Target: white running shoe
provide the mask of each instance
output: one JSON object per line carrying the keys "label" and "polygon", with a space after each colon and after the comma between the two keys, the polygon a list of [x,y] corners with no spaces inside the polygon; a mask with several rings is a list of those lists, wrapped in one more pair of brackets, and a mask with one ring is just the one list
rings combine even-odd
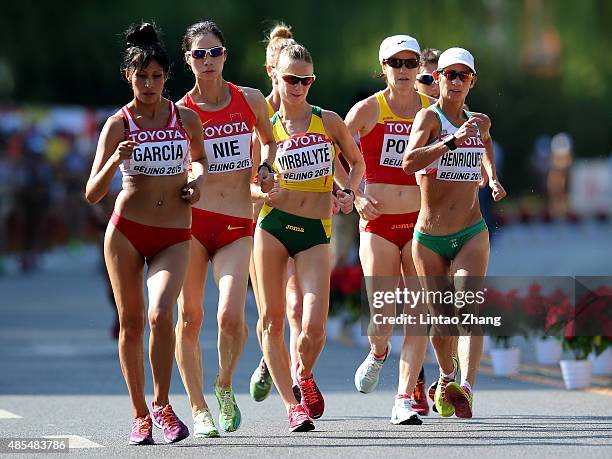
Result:
{"label": "white running shoe", "polygon": [[218,437],[219,433],[214,423],[214,421],[210,411],[206,410],[199,410],[194,414],[193,418],[194,430],[193,428],[194,436],[201,438],[208,437]]}
{"label": "white running shoe", "polygon": [[423,422],[416,411],[414,411],[413,406],[416,402],[412,399],[408,398],[396,398],[393,407],[390,422],[395,425],[421,425]]}
{"label": "white running shoe", "polygon": [[372,350],[356,371],[355,376],[355,386],[360,393],[369,393],[375,390],[378,384],[380,372],[390,353],[391,349],[391,344],[389,341],[385,357],[381,360],[375,358]]}

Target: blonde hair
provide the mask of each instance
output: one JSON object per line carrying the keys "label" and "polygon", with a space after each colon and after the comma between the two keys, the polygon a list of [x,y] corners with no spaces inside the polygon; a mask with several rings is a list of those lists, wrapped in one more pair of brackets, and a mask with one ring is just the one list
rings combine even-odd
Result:
{"label": "blonde hair", "polygon": [[291,31],[291,27],[281,22],[273,27],[269,32],[265,41],[267,42],[266,49],[266,60],[265,65],[271,67],[276,67],[281,50],[288,45],[296,44]]}

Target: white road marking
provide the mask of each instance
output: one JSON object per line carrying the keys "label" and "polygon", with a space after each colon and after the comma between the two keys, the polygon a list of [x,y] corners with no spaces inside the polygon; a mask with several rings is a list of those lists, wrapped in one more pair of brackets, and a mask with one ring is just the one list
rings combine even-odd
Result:
{"label": "white road marking", "polygon": [[92,441],[84,437],[76,435],[47,435],[42,438],[52,439],[59,438],[69,438],[69,448],[72,449],[99,448],[103,448],[105,446]]}
{"label": "white road marking", "polygon": [[11,412],[6,410],[0,409],[0,419],[19,419],[23,417]]}

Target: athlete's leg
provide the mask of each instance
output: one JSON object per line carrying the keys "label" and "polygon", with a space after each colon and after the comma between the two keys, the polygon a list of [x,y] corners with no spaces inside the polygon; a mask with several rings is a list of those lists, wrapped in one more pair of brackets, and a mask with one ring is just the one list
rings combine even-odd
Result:
{"label": "athlete's leg", "polygon": [[330,266],[329,244],[320,244],[297,254],[295,260],[296,276],[299,290],[303,293],[302,329],[297,342],[298,360],[300,364],[298,377],[309,378],[325,343],[326,323],[329,305]]}
{"label": "athlete's leg", "polygon": [[203,316],[204,293],[209,257],[208,251],[197,239],[193,238],[190,242],[189,264],[178,300],[178,318],[176,326],[176,359],[180,374],[191,404],[192,412],[208,409],[203,392],[203,373],[202,354],[199,339]]}
{"label": "athlete's leg", "polygon": [[153,375],[154,393],[154,406],[162,407],[168,404],[168,396],[171,378],[175,344],[175,336],[173,326],[173,310],[182,286],[187,268],[190,240],[170,246],[156,255],[149,264],[147,275],[147,284],[149,301],[148,318],[151,331],[149,341],[149,356]]}
{"label": "athlete's leg", "polygon": [[[413,239],[412,244],[412,255],[415,268],[418,275],[421,285],[426,292],[444,292],[450,288],[450,279],[446,281],[449,275],[449,262],[443,257]],[[454,365],[452,359],[453,341],[457,339],[447,333],[439,327],[433,326],[431,332],[431,341],[440,367],[443,373],[449,374],[453,371]],[[437,314],[440,312],[432,309],[432,305],[428,304],[430,313]]]}
{"label": "athlete's leg", "polygon": [[261,348],[262,343],[261,336],[261,331],[260,308],[259,291],[259,287],[257,281],[257,276],[255,267],[255,263],[252,251],[249,262],[249,275],[258,313],[258,317],[256,325],[256,333],[257,339]]}
{"label": "athlete's leg", "polygon": [[302,331],[303,303],[303,295],[298,283],[295,268],[295,264],[294,260],[290,258],[287,265],[287,278],[288,276],[286,291],[286,311],[289,327],[289,336],[290,334],[289,348],[291,360],[291,368],[294,368],[299,359],[298,354],[298,340]]}
{"label": "athlete's leg", "polygon": [[[408,325],[404,327],[404,332],[405,336],[400,358],[399,371],[399,375],[398,394],[412,394],[421,370],[424,360],[427,347],[427,327],[416,323],[416,325]],[[405,288],[409,291],[420,291],[421,289],[412,257],[412,250],[411,252],[412,241],[408,241],[402,250],[401,256],[403,277]],[[418,318],[420,314],[425,313],[425,305],[420,302],[410,306],[414,306],[404,312]]]}
{"label": "athlete's leg", "polygon": [[283,244],[273,236],[264,230],[257,228],[255,233],[254,256],[259,289],[260,310],[262,325],[262,351],[276,387],[287,410],[292,405],[297,404],[292,388],[292,383],[290,371],[290,359],[284,339],[285,307],[285,296],[286,286],[284,282],[287,266],[288,253]]}
{"label": "athlete's leg", "polygon": [[217,317],[219,326],[218,342],[219,364],[219,370],[217,382],[217,386],[223,388],[231,386],[232,376],[234,372],[248,335],[248,330],[244,316],[244,308],[247,288],[249,260],[253,241],[251,237],[243,237],[225,246],[217,251],[212,260],[212,265],[214,277],[219,289],[219,301]]}
{"label": "athlete's leg", "polygon": [[[454,277],[456,291],[464,290],[477,291],[482,290],[488,265],[490,247],[488,231],[482,231],[467,241],[453,261],[451,267],[451,271]],[[468,336],[462,336],[459,342],[459,354],[462,377],[462,381],[466,381],[472,386],[474,385],[483,351],[483,337],[481,333],[475,333]]]}
{"label": "athlete's leg", "polygon": [[[372,303],[374,292],[394,291],[398,287],[401,267],[400,253],[396,245],[377,235],[369,232],[361,232],[359,254],[366,282],[366,289],[370,304],[371,316],[374,310]],[[376,325],[372,323],[369,328],[369,339],[373,355],[384,355],[388,346],[389,339],[393,331],[393,325]],[[387,303],[382,308],[378,308],[376,312],[388,316],[395,315],[395,304]]]}
{"label": "athlete's leg", "polygon": [[145,399],[144,355],[143,342],[145,322],[145,303],[143,289],[143,272],[144,260],[124,235],[113,226],[109,225],[106,232],[104,244],[104,250],[105,260],[117,307],[120,325],[118,343],[118,350],[121,367],[133,407],[133,418],[146,416],[149,412]]}

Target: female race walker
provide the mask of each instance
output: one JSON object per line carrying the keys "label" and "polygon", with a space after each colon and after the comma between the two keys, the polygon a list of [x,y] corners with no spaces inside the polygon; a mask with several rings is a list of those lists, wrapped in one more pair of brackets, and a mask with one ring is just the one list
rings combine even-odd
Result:
{"label": "female race walker", "polygon": [[[325,324],[328,312],[330,269],[329,243],[331,232],[333,164],[335,154],[334,143],[339,145],[351,167],[347,189],[337,193],[341,206],[351,205],[364,170],[363,160],[341,118],[336,114],[311,105],[306,100],[309,89],[315,79],[311,54],[302,45],[290,45],[282,49],[274,75],[281,99],[281,107],[272,120],[278,154],[273,167],[279,179],[269,194],[260,214],[255,236],[254,255],[258,280],[262,327],[262,350],[273,380],[288,413],[291,431],[307,431],[315,428],[311,419],[320,417],[324,410],[324,399],[313,378],[313,369],[325,342]],[[303,297],[302,330],[298,339],[298,360],[295,371],[301,398],[300,405],[292,390],[290,360],[284,340],[285,300],[285,275],[288,258],[294,258],[297,283]]]}
{"label": "female race walker", "polygon": [[[281,49],[290,44],[296,44],[289,26],[279,23],[272,28],[267,39],[265,68],[272,84],[272,90],[266,98],[268,109],[269,118],[273,117],[280,107],[280,97],[277,85],[273,76]],[[301,300],[301,294],[298,290],[292,258],[288,260],[288,265],[286,299],[287,318],[289,323],[290,333],[290,344],[289,348],[292,363],[296,361],[297,351],[297,339],[301,330],[302,305]],[[259,364],[254,371],[250,380],[250,395],[256,401],[262,401],[266,399],[270,392],[272,384],[272,379],[265,361],[262,356]],[[252,188],[253,206],[253,217],[256,221],[264,203],[265,193],[261,193],[253,184]],[[253,257],[251,255],[250,277],[256,302],[259,310],[258,286]],[[258,318],[256,330],[258,340],[261,347],[261,320]],[[254,143],[254,158],[258,153],[258,142]],[[299,390],[295,390],[296,385],[294,380],[294,393],[299,397]]]}
{"label": "female race walker", "polygon": [[[400,285],[400,274],[403,274],[403,284],[410,289],[419,289],[411,254],[411,242],[420,204],[419,190],[414,174],[406,174],[402,169],[402,160],[416,113],[434,101],[414,89],[420,54],[419,43],[408,35],[397,35],[385,38],[380,46],[379,60],[387,85],[385,89],[356,104],[347,115],[346,123],[352,135],[358,135],[366,165],[365,182],[365,193],[357,196],[356,207],[360,214],[360,257],[364,274],[371,282],[366,283],[370,297],[373,291],[394,290]],[[392,424],[422,424],[419,414],[428,415],[429,407],[425,394],[424,379],[419,379],[427,343],[426,333],[406,330],[400,361],[399,383],[391,418]],[[392,326],[372,326],[369,334],[370,352],[355,374],[355,386],[360,392],[370,393],[378,386],[380,372],[389,353],[389,339],[393,331]],[[394,303],[391,307],[394,315],[395,309]]]}
{"label": "female race walker", "polygon": [[[118,348],[122,370],[132,402],[134,417],[129,444],[153,444],[152,424],[163,429],[165,442],[176,442],[188,437],[189,431],[173,411],[168,399],[174,352],[173,308],[179,294],[186,270],[191,236],[191,204],[198,200],[203,158],[201,126],[195,112],[178,106],[161,96],[169,69],[169,60],[153,25],[144,23],[130,28],[127,33],[127,43],[122,70],[134,93],[134,99],[107,120],[101,134],[86,191],[86,198],[91,203],[98,203],[107,193],[117,167],[123,172],[123,181],[105,237],[104,253],[118,311],[120,327]],[[143,341],[145,321],[145,304],[142,283],[145,260],[148,266],[146,277],[149,304],[148,317],[150,327],[149,352],[154,384],[154,397],[151,416],[145,400],[144,389]],[[195,180],[188,182],[186,170],[190,153]]]}
{"label": "female race walker", "polygon": [[[270,124],[266,102],[260,91],[235,85],[224,80],[222,73],[227,54],[224,37],[218,26],[209,20],[191,25],[182,39],[185,58],[195,77],[195,85],[178,104],[194,110],[199,116],[204,139],[206,171],[202,185],[202,194],[207,197],[198,201],[192,209],[192,236],[189,265],[179,300],[176,355],[182,379],[190,399],[194,421],[194,435],[201,437],[215,437],[218,433],[203,395],[203,372],[199,335],[203,317],[204,290],[209,260],[212,262],[213,275],[219,289],[219,300],[217,312],[218,328],[218,360],[219,370],[213,386],[220,410],[219,423],[222,429],[229,432],[237,430],[241,422],[241,413],[236,403],[232,386],[232,377],[248,334],[244,313],[253,231],[250,183],[252,175],[251,136],[255,130],[262,144],[261,157],[266,165],[273,161],[276,148]],[[259,179],[264,191],[271,188],[273,180],[266,167],[259,167]]]}
{"label": "female race walker", "polygon": [[439,97],[439,87],[437,81],[433,78],[433,73],[437,68],[438,61],[441,51],[431,48],[427,48],[422,51],[420,59],[419,72],[416,77],[415,88],[419,92],[427,95],[437,100]]}
{"label": "female race walker", "polygon": [[[289,257],[287,264],[286,310],[289,327],[289,352],[293,370],[298,359],[297,342],[302,329],[302,293],[299,289],[295,273],[295,265],[293,259]],[[280,96],[277,85],[273,77],[280,52],[285,46],[298,43],[294,40],[289,26],[279,22],[272,30],[269,35],[266,51],[266,71],[272,82],[272,91],[266,98],[268,105],[270,119],[280,109]],[[272,384],[272,380],[263,356],[259,364],[252,374],[250,382],[250,394],[255,401],[263,401],[269,394]],[[252,184],[253,209],[254,218],[256,221],[265,199],[265,194]],[[348,174],[344,171],[337,156],[334,160],[335,173],[334,180],[347,184]],[[258,288],[253,257],[251,257],[250,276],[256,301],[259,310]],[[339,200],[332,193],[332,207],[334,215],[341,211],[345,213],[352,211],[352,201],[350,207],[341,207]],[[295,373],[292,371],[293,391],[298,402],[301,396]],[[261,347],[261,320],[258,320],[256,329],[258,341]],[[259,150],[257,141],[254,147],[253,158],[257,157]]]}
{"label": "female race walker", "polygon": [[[424,289],[429,291],[454,289],[459,290],[477,290],[482,287],[482,278],[486,275],[489,253],[488,231],[481,214],[478,197],[478,186],[482,179],[482,167],[486,172],[494,200],[499,201],[507,194],[497,179],[493,154],[493,145],[489,131],[490,121],[486,115],[465,111],[464,106],[467,94],[477,81],[473,55],[463,48],[450,48],[441,54],[434,76],[440,87],[440,98],[436,104],[418,114],[414,123],[408,147],[403,159],[403,169],[408,174],[420,173],[421,208],[414,235],[412,250],[416,268]],[[453,336],[441,336],[433,332],[432,340],[440,368],[440,376],[435,394],[435,404],[438,412],[445,417],[455,415],[466,419],[472,416],[472,390],[481,359],[483,338],[472,334],[468,341],[469,349],[465,352],[459,349],[462,372],[461,385],[454,382],[457,368],[452,356]]]}

